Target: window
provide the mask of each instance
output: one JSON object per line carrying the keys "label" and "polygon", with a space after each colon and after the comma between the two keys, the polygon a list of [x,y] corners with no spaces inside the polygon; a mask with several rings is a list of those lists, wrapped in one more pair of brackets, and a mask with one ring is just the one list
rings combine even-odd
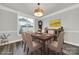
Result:
{"label": "window", "polygon": [[22,17],[24,16],[19,16],[19,34],[21,34],[21,32],[34,31],[34,19],[30,18]]}

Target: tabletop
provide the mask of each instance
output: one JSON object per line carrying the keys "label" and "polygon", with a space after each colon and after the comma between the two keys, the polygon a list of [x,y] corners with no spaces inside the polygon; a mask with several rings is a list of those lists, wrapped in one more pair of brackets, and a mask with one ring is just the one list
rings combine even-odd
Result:
{"label": "tabletop", "polygon": [[54,34],[44,33],[32,33],[32,37],[38,38],[39,40],[46,41],[52,38],[53,38]]}

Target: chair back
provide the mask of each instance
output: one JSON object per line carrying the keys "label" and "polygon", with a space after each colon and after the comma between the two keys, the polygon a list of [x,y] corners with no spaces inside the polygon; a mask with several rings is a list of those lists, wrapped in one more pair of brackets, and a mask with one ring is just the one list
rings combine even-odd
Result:
{"label": "chair back", "polygon": [[25,42],[26,43],[25,32],[22,32],[22,36],[23,42]]}
{"label": "chair back", "polygon": [[32,37],[30,33],[26,32],[26,37],[27,45],[31,51],[32,47],[33,49]]}
{"label": "chair back", "polygon": [[26,32],[32,34],[34,32],[30,30],[29,30]]}
{"label": "chair back", "polygon": [[54,34],[55,32],[52,30],[48,30],[49,35],[50,34]]}
{"label": "chair back", "polygon": [[58,47],[57,47],[60,51],[63,47],[64,39],[64,32],[62,32],[64,31],[60,32],[58,39],[57,37],[58,43]]}

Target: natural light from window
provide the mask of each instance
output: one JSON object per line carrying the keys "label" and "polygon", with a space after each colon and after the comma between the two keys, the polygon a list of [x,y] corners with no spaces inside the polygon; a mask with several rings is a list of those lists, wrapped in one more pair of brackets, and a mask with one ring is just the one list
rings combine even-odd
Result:
{"label": "natural light from window", "polygon": [[25,17],[21,16],[19,16],[19,34],[21,34],[21,32],[34,31],[34,21],[35,19]]}

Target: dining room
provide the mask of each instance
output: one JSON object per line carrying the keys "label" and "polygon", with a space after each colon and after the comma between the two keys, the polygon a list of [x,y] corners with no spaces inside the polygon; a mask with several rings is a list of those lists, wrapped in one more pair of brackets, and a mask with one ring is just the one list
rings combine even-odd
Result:
{"label": "dining room", "polygon": [[79,35],[78,37],[79,33],[79,22],[78,24],[79,20],[78,21],[79,17],[79,12],[78,14],[79,10],[79,3],[0,3],[0,55],[79,55],[79,39],[78,41]]}

